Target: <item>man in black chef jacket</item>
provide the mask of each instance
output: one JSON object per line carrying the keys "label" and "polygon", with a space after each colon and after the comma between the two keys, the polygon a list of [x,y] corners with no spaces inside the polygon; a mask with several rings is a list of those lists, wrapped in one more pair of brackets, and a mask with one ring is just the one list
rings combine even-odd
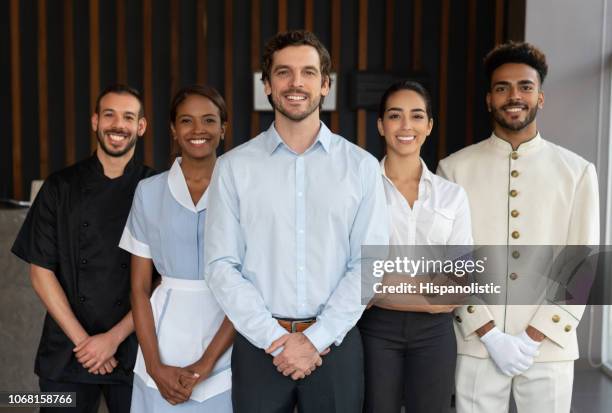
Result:
{"label": "man in black chef jacket", "polygon": [[[76,408],[70,412],[96,412],[103,393],[110,412],[128,412],[130,408],[133,369],[137,347],[130,307],[130,257],[118,245],[132,202],[133,195],[138,182],[154,173],[151,169],[134,161],[135,144],[146,128],[141,96],[137,91],[124,85],[113,85],[104,90],[98,97],[91,122],[98,141],[96,152],[89,158],[50,175],[39,192],[12,248],[12,252],[30,264],[30,276],[34,289],[47,309],[43,330],[35,365],[41,391],[76,392]],[[59,410],[42,408],[42,412]]]}

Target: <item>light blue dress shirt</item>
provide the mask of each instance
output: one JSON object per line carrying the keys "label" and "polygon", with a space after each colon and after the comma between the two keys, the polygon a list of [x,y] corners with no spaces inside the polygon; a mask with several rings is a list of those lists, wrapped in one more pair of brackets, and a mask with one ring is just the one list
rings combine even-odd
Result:
{"label": "light blue dress shirt", "polygon": [[219,158],[209,189],[208,212],[205,235],[206,279],[217,300],[238,331],[257,347],[265,349],[276,339],[287,333],[273,317],[297,319],[316,317],[317,322],[303,332],[320,352],[334,343],[339,345],[348,331],[354,326],[364,310],[361,300],[361,245],[388,245],[388,220],[384,190],[378,163],[373,156],[340,136],[333,134],[322,122],[315,143],[302,154],[294,153],[283,141],[273,126],[263,133]]}

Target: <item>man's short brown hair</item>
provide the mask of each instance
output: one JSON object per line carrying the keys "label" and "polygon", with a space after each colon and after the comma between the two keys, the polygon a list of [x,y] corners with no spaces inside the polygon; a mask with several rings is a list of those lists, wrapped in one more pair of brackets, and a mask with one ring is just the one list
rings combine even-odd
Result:
{"label": "man's short brown hair", "polygon": [[331,69],[331,59],[328,51],[315,34],[309,31],[301,30],[295,30],[279,33],[267,41],[263,52],[262,61],[262,81],[270,81],[274,53],[289,46],[299,46],[304,45],[314,47],[318,53],[320,60],[320,70],[323,81],[328,80],[331,87],[331,79],[330,75]]}

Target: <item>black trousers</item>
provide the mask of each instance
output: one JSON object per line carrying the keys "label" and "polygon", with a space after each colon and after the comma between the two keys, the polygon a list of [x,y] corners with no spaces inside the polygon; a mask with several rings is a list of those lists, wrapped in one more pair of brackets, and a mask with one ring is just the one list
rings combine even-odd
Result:
{"label": "black trousers", "polygon": [[53,381],[45,378],[39,378],[39,382],[40,390],[46,392],[76,392],[76,407],[72,408],[44,407],[40,409],[40,413],[97,413],[99,407],[101,394],[103,394],[109,413],[129,413],[131,404],[132,384],[100,384],[78,383]]}
{"label": "black trousers", "polygon": [[402,405],[406,406],[406,412],[415,413],[445,413],[450,410],[456,360],[456,342],[451,314],[435,314],[386,310],[378,307],[373,307],[365,311],[358,325],[364,345],[365,369],[365,394],[364,413],[399,413]]}
{"label": "black trousers", "polygon": [[301,380],[294,381],[278,372],[273,364],[273,357],[253,345],[240,334],[236,335],[232,355],[232,400],[234,413],[292,413],[296,405],[299,413],[361,413],[363,402],[363,355],[361,338],[356,327],[348,332],[340,346],[332,345],[330,353],[323,357],[323,364],[310,375]]}

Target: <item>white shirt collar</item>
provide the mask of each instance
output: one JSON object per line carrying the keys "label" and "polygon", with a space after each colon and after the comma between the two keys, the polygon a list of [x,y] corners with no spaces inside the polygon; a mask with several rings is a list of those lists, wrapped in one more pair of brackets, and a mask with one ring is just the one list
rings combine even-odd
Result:
{"label": "white shirt collar", "polygon": [[198,202],[198,204],[194,206],[193,201],[189,192],[184,175],[180,166],[182,159],[181,157],[177,157],[169,171],[168,178],[168,184],[171,194],[180,205],[195,213],[199,212],[207,208],[208,191],[206,190]]}
{"label": "white shirt collar", "polygon": [[[425,163],[422,158],[419,158],[422,166],[422,171],[419,183],[419,193],[418,198],[422,200],[428,196],[430,191],[433,184],[433,179],[432,174]],[[385,180],[389,183],[395,188],[395,186],[391,180],[387,177],[386,172],[385,166],[386,156],[380,161],[381,171],[383,176]]]}

